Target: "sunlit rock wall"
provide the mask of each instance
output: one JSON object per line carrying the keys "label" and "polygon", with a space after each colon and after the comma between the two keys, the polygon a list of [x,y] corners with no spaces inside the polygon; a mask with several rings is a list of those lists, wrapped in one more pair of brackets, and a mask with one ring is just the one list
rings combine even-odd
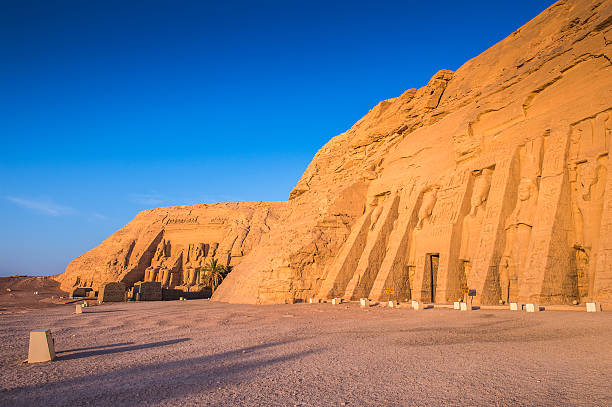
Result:
{"label": "sunlit rock wall", "polygon": [[[590,299],[612,304],[612,177],[608,173],[612,123],[612,86],[611,49],[612,1],[559,1],[504,40],[452,72],[445,69],[435,74],[425,88],[407,90],[399,97],[381,102],[346,132],[334,137],[317,153],[290,195],[289,202],[280,203],[199,205],[146,211],[95,249],[74,260],[62,277],[63,286],[117,280],[130,284],[141,279],[154,279],[168,285],[197,286],[201,260],[215,256],[236,266],[214,295],[213,300],[246,303],[274,303],[328,297],[388,299],[445,302],[458,300],[466,288],[477,290],[475,301],[484,304],[514,301],[565,303]],[[167,219],[183,219],[179,225],[169,224]],[[226,218],[223,224],[214,224],[214,217]]]}

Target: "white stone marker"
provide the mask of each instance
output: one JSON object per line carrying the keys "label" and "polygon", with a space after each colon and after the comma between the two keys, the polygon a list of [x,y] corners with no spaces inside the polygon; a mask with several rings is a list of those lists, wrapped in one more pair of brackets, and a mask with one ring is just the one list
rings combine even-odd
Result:
{"label": "white stone marker", "polygon": [[418,301],[412,301],[412,308],[417,311],[425,310],[424,309],[424,304]]}
{"label": "white stone marker", "polygon": [[539,312],[540,310],[540,309],[539,305],[535,304],[526,304],[525,306],[526,312]]}
{"label": "white stone marker", "polygon": [[453,309],[456,310],[460,310],[460,306],[461,302],[457,302],[459,301],[453,303]]}
{"label": "white stone marker", "polygon": [[513,311],[519,311],[519,304],[515,302],[511,302],[510,305],[510,310]]}
{"label": "white stone marker", "polygon": [[586,311],[589,312],[600,312],[602,311],[601,304],[596,302],[587,302],[586,305]]}
{"label": "white stone marker", "polygon": [[82,305],[78,304],[76,306],[75,313],[77,314],[81,314],[83,313],[83,309]]}
{"label": "white stone marker", "polygon": [[398,303],[394,301],[390,301],[389,300],[388,305],[390,308],[395,308],[399,306],[399,303]]}
{"label": "white stone marker", "polygon": [[360,306],[363,307],[369,307],[369,299],[365,298],[361,298],[360,301]]}
{"label": "white stone marker", "polygon": [[472,305],[464,302],[461,302],[460,305],[460,310],[463,311],[471,311],[472,309]]}
{"label": "white stone marker", "polygon": [[333,298],[332,301],[332,305],[337,305],[342,303],[342,299],[340,298]]}
{"label": "white stone marker", "polygon": [[35,363],[51,361],[55,359],[54,342],[49,329],[39,329],[30,332],[28,363]]}
{"label": "white stone marker", "polygon": [[309,303],[312,304],[314,303],[314,299],[313,298],[309,298]]}

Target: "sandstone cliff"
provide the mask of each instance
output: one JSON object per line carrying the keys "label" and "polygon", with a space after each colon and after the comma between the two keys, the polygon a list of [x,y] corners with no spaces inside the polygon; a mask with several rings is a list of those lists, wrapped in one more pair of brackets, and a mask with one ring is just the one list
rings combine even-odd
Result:
{"label": "sandstone cliff", "polygon": [[[612,177],[607,176],[612,122],[612,89],[611,50],[612,1],[559,1],[495,46],[464,64],[455,72],[440,70],[424,88],[407,90],[399,97],[381,102],[348,131],[333,138],[317,153],[285,203],[199,205],[146,211],[98,247],[73,261],[61,278],[62,286],[114,280],[130,283],[151,276],[168,284],[172,273],[194,282],[197,266],[177,256],[205,257],[206,244],[219,243],[221,257],[237,266],[213,296],[213,300],[252,303],[284,302],[315,297],[371,298],[446,302],[458,299],[466,286],[477,291],[476,302],[493,303],[516,300],[561,303],[593,299],[612,304]],[[168,219],[192,219],[197,213],[197,221],[176,228]],[[258,233],[233,254],[235,244],[256,229]],[[211,227],[211,218],[224,215],[226,222]]]}

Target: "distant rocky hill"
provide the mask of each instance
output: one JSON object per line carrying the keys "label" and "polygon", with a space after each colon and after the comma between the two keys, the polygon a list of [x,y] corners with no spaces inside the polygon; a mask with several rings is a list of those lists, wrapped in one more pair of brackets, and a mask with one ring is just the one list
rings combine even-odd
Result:
{"label": "distant rocky hill", "polygon": [[476,289],[476,302],[534,301],[544,303],[565,303],[590,299],[612,304],[612,176],[608,176],[612,123],[612,1],[559,1],[502,41],[454,71],[440,70],[424,88],[406,90],[401,96],[380,103],[350,129],[330,140],[315,156],[286,202],[194,205],[145,211],[99,246],[74,260],[59,279],[64,290],[76,285],[97,286],[104,281],[123,281],[130,284],[147,278],[171,287],[198,288],[202,265],[212,257],[236,267],[213,296],[213,300],[248,303],[272,303],[328,297],[388,299],[448,302],[461,297],[465,288]]}

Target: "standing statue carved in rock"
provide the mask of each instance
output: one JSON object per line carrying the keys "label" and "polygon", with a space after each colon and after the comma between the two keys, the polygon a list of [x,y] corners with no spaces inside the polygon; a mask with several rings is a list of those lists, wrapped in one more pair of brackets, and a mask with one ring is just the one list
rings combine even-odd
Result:
{"label": "standing statue carved in rock", "polygon": [[505,247],[498,267],[501,296],[501,301],[508,302],[518,299],[519,285],[521,277],[527,268],[528,250],[531,237],[531,232],[535,222],[535,215],[539,192],[539,178],[541,174],[541,169],[543,153],[543,137],[537,137],[528,141],[519,149],[520,167],[520,178],[517,190],[517,200],[513,211],[506,220],[505,229]]}
{"label": "standing statue carved in rock", "polygon": [[421,206],[418,212],[418,218],[417,223],[415,228],[419,230],[423,228],[424,222],[430,218],[433,212],[433,209],[436,203],[439,186],[435,186],[428,189],[424,194]]}
{"label": "standing statue carved in rock", "polygon": [[474,184],[470,201],[470,210],[463,220],[461,245],[459,259],[465,261],[469,261],[473,259],[478,241],[481,228],[485,213],[485,206],[490,190],[493,170],[488,168],[474,172],[475,178]]}
{"label": "standing statue carved in rock", "polygon": [[530,238],[535,219],[535,214],[538,190],[537,185],[535,180],[530,178],[522,178],[519,184],[518,191],[518,201],[514,210],[506,222],[505,230],[506,232],[506,242],[500,266],[500,284],[502,296],[502,301],[509,302],[517,296],[518,292],[518,280],[527,265],[527,255]]}

